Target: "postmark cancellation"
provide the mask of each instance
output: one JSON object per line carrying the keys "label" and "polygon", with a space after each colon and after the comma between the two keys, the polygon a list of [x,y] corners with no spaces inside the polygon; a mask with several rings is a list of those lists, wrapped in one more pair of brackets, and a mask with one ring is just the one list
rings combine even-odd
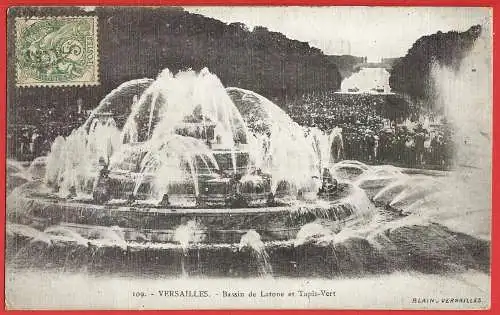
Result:
{"label": "postmark cancellation", "polygon": [[56,86],[74,86],[99,85],[97,16],[49,16],[47,17],[28,17],[15,19],[16,35],[15,42],[16,64],[16,86],[21,87]]}

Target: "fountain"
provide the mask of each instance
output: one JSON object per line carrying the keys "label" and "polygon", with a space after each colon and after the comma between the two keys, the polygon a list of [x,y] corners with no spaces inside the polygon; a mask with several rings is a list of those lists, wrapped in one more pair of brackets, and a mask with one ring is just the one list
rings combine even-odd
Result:
{"label": "fountain", "polygon": [[200,72],[186,71],[174,75],[168,70],[162,71],[156,80],[142,79],[124,83],[105,97],[82,126],[74,130],[67,138],[59,137],[54,142],[49,155],[45,160],[45,179],[32,182],[31,190],[15,195],[16,202],[9,218],[13,222],[36,221],[40,231],[57,224],[88,236],[99,226],[109,227],[116,226],[123,229],[125,242],[139,242],[178,243],[179,226],[191,221],[199,230],[199,242],[212,243],[235,243],[251,231],[259,234],[263,241],[293,240],[303,224],[326,217],[343,222],[356,216],[356,207],[344,201],[352,187],[347,183],[340,183],[326,192],[318,194],[323,181],[335,179],[325,177],[341,145],[341,131],[335,128],[329,136],[317,130],[310,130],[307,136],[302,128],[277,106],[257,93],[237,88],[224,88],[217,77],[205,69]]}
{"label": "fountain", "polygon": [[[448,261],[454,261],[456,265],[486,271],[489,267],[489,241],[458,232],[419,214],[435,201],[435,192],[443,188],[442,180],[430,174],[413,174],[392,166],[369,166],[357,161],[340,161],[343,147],[341,129],[335,128],[328,134],[314,128],[306,129],[296,123],[280,108],[262,96],[240,88],[224,88],[216,76],[205,69],[200,72],[186,71],[173,74],[166,69],[155,79],[139,79],[123,83],[104,98],[81,127],[77,128],[67,138],[57,137],[47,158],[37,160],[37,176],[27,177],[7,197],[7,257],[18,266],[23,264],[92,270],[111,272],[120,271],[159,274],[231,276],[268,275],[331,277],[408,270],[432,272],[454,268]],[[420,264],[424,258],[430,264]]]}

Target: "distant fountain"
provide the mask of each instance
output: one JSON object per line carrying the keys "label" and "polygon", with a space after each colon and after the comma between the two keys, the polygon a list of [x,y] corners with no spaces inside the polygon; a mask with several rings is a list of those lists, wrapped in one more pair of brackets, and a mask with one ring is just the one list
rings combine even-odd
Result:
{"label": "distant fountain", "polygon": [[357,72],[353,73],[351,76],[344,79],[341,84],[341,91],[344,93],[369,93],[373,94],[384,93],[390,93],[391,89],[389,83],[389,77],[390,75],[386,68],[372,68],[368,67],[366,68],[362,68]]}

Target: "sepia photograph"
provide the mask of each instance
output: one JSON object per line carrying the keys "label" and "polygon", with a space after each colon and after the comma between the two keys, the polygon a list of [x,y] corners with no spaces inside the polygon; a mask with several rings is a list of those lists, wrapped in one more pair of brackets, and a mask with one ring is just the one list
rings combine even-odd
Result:
{"label": "sepia photograph", "polygon": [[485,310],[491,307],[491,284],[493,48],[492,7],[265,6],[143,6],[10,6],[7,16],[7,54],[5,307],[9,310],[81,310],[322,309]]}

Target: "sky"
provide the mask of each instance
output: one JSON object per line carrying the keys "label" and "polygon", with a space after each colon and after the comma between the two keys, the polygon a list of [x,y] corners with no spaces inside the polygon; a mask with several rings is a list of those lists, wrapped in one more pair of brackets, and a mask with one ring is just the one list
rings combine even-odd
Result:
{"label": "sky", "polygon": [[473,25],[490,23],[491,10],[484,8],[478,8],[422,7],[418,8],[398,7],[185,7],[188,11],[217,19],[227,23],[240,22],[246,24],[249,29],[258,26],[266,27],[271,31],[280,32],[293,39],[308,42],[313,46],[321,49],[326,54],[348,54],[368,57],[368,61],[377,62],[383,57],[403,57],[415,41],[422,36],[432,34],[438,31],[446,32],[452,30],[464,31]]}

